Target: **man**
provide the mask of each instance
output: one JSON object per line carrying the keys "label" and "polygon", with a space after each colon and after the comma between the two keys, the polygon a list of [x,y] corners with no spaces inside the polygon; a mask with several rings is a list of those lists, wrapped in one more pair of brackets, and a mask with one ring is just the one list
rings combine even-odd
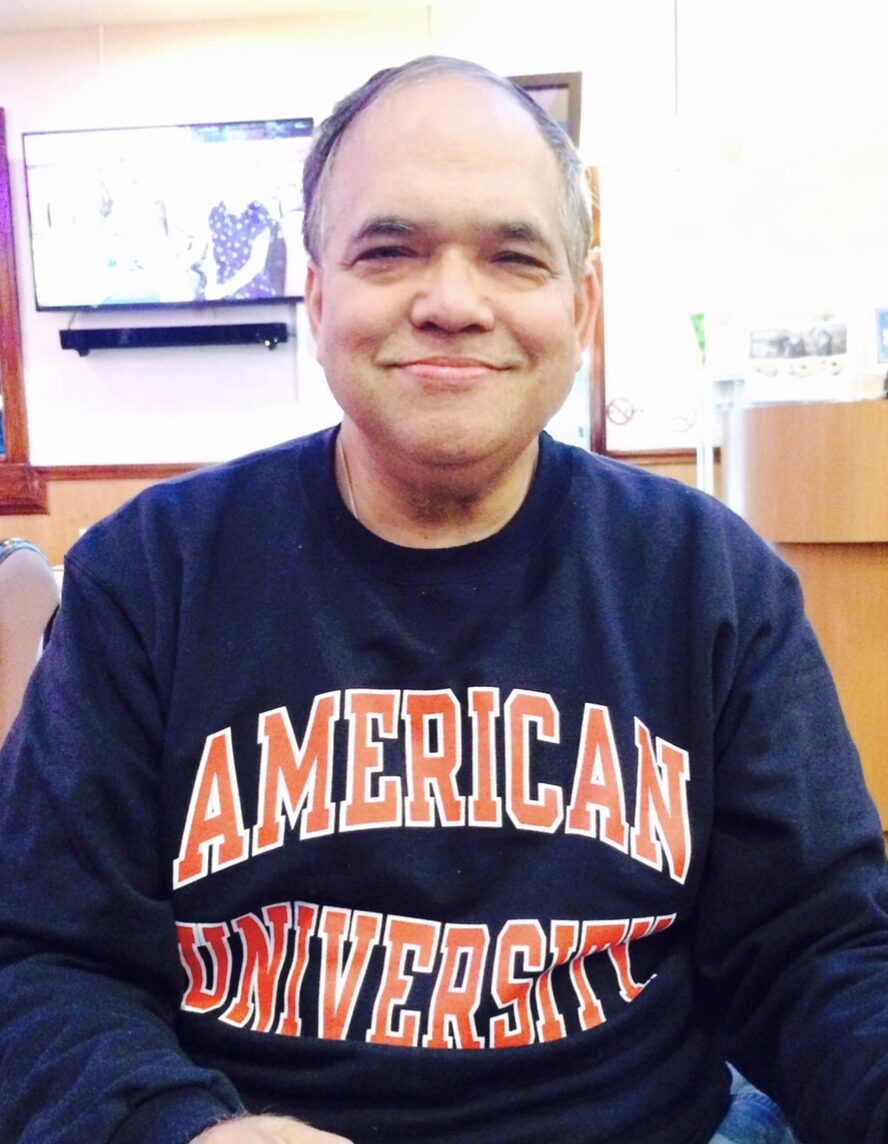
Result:
{"label": "man", "polygon": [[306,170],[307,304],[320,358],[344,414],[341,427],[153,489],[89,531],[71,551],[57,624],[1,763],[0,1135],[4,1141],[200,1144],[494,1144],[532,1142],[682,1144],[786,1138],[776,1116],[771,1135],[731,1127],[728,1058],[782,1103],[805,1144],[888,1139],[887,888],[879,826],[791,572],[713,498],[556,443],[540,431],[568,391],[598,305],[588,268],[581,168],[565,139],[510,85],[473,65],[431,58],[380,75],[338,107],[321,132]]}

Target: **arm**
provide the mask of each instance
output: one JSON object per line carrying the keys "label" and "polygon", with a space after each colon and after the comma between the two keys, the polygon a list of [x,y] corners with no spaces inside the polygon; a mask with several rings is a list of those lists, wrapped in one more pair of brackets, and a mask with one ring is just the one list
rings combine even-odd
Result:
{"label": "arm", "polygon": [[0,1007],[0,1139],[21,1144],[145,1144],[184,1144],[211,1123],[241,1111],[238,1095],[224,1076],[196,1065],[182,1053],[175,1032],[180,982],[172,912],[157,850],[160,833],[156,763],[162,731],[161,712],[144,647],[122,609],[74,565],[68,566],[62,607],[51,640],[33,678],[22,716],[5,745],[0,766]]}
{"label": "arm", "polygon": [[888,889],[881,829],[844,723],[832,681],[803,613],[801,596],[793,574],[763,559],[746,573],[737,614],[756,617],[752,624],[739,623],[732,647],[726,636],[719,660],[731,674],[718,715],[715,822],[706,876],[700,892],[698,953],[711,1008],[722,1019],[728,1057],[780,1102],[806,1144],[829,1144],[839,1139],[871,1144],[888,1138]]}

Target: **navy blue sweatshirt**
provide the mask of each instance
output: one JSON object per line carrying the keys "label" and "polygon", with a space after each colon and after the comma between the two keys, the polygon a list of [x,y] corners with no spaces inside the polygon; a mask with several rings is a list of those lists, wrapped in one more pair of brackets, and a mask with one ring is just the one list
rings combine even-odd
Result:
{"label": "navy blue sweatshirt", "polygon": [[726,1056],[780,1101],[806,1143],[888,1141],[888,933],[881,831],[792,572],[732,513],[699,492],[542,438],[536,481],[519,513],[494,537],[460,548],[416,551],[389,544],[364,529],[343,506],[333,479],[333,430],[154,487],[87,532],[68,555],[61,611],[0,764],[0,1139],[9,1144],[183,1144],[214,1119],[242,1108],[297,1116],[363,1144],[606,1144],[691,1144],[708,1141],[728,1106]]}

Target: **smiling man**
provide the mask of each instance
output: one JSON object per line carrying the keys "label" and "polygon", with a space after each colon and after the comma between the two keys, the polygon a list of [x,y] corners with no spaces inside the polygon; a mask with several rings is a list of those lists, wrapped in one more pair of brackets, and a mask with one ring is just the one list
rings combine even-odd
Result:
{"label": "smiling man", "polygon": [[67,556],[62,606],[0,765],[0,1140],[16,1144],[792,1144],[778,1107],[728,1069],[727,1059],[780,1102],[805,1144],[888,1140],[888,896],[881,830],[794,576],[746,526],[709,496],[554,441],[543,428],[568,392],[596,314],[598,285],[587,264],[589,217],[582,166],[566,135],[509,82],[465,61],[429,57],[378,74],[337,106],[316,137],[305,173],[308,310],[321,361],[344,414],[340,426],[151,489],[87,532]]}
{"label": "smiling man", "polygon": [[341,138],[327,172],[307,286],[308,311],[329,384],[343,410],[338,475],[341,490],[353,498],[360,521],[386,539],[409,545],[446,546],[480,539],[499,529],[522,504],[536,464],[539,432],[566,397],[598,307],[596,281],[584,260],[571,259],[565,212],[564,175],[538,124],[510,92],[465,74],[433,71],[407,85],[394,85],[371,104]]}

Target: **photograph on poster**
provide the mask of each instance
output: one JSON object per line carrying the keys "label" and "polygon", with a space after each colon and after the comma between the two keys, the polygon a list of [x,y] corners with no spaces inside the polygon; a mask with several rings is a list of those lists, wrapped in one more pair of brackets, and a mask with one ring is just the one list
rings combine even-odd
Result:
{"label": "photograph on poster", "polygon": [[831,316],[812,316],[808,319],[757,327],[750,330],[747,369],[744,396],[748,402],[831,400],[846,397],[849,343],[847,322]]}
{"label": "photograph on poster", "polygon": [[884,363],[888,362],[888,309],[876,309],[877,338],[877,358],[880,363]]}

